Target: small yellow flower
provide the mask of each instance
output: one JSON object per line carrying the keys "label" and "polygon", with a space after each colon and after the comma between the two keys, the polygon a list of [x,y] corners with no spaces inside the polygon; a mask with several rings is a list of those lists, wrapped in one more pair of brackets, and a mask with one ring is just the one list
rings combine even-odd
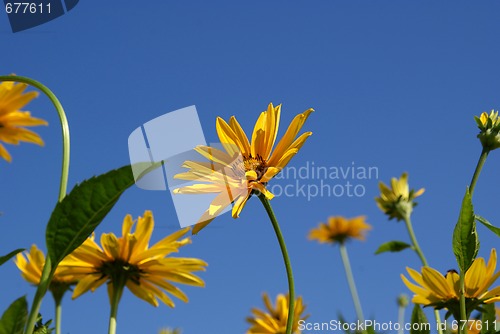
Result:
{"label": "small yellow flower", "polygon": [[[454,270],[450,271],[444,276],[439,272],[432,268],[423,266],[421,274],[412,268],[407,268],[408,274],[417,284],[411,283],[403,274],[401,277],[406,286],[415,294],[412,300],[413,303],[420,304],[427,306],[432,306],[437,309],[447,308],[455,315],[459,315],[459,276]],[[500,286],[488,290],[500,275],[500,271],[495,273],[497,261],[496,249],[492,249],[488,263],[486,265],[484,258],[480,257],[476,258],[465,274],[465,294],[467,309],[469,313],[476,309],[482,304],[488,304],[500,301]]]}
{"label": "small yellow flower", "polygon": [[[23,127],[32,126],[47,125],[48,123],[44,120],[32,117],[29,112],[20,110],[39,94],[34,91],[23,93],[27,86],[26,84],[16,84],[13,82],[2,82],[0,85],[0,141],[9,144],[18,145],[21,141],[32,143],[43,146],[43,141],[39,135]],[[12,158],[4,146],[0,143],[0,157],[11,163]]]}
{"label": "small yellow flower", "polygon": [[498,111],[492,110],[489,115],[485,112],[481,113],[480,117],[475,117],[476,122],[480,130],[478,136],[484,148],[489,151],[500,147],[500,119],[498,116]]}
{"label": "small yellow flower", "polygon": [[134,222],[130,214],[125,217],[122,228],[122,237],[118,238],[112,233],[102,235],[101,240],[102,249],[91,236],[78,248],[61,262],[60,266],[61,274],[73,276],[80,280],[73,291],[73,300],[89,290],[93,291],[108,281],[108,296],[113,296],[114,283],[124,282],[127,288],[136,296],[155,306],[159,305],[157,298],[170,307],[174,307],[173,301],[163,290],[185,302],[189,301],[187,296],[171,282],[203,287],[205,282],[191,272],[203,271],[207,265],[204,261],[194,258],[180,258],[168,257],[171,253],[178,252],[178,248],[191,243],[190,237],[178,240],[188,232],[189,228],[182,229],[166,237],[149,248],[149,243],[154,227],[154,220],[151,211],[145,211],[144,216],[138,218],[135,231],[131,232]]}
{"label": "small yellow flower", "polygon": [[413,200],[417,197],[421,196],[425,191],[423,188],[417,191],[411,190],[409,189],[408,180],[408,173],[403,173],[400,179],[394,178],[391,179],[391,188],[382,182],[379,183],[380,193],[380,197],[375,199],[378,207],[391,219],[395,218],[399,221],[409,217],[413,209],[418,204]]}
{"label": "small yellow flower", "polygon": [[168,328],[164,328],[160,330],[158,334],[180,334],[182,333],[180,329],[172,329]]}
{"label": "small yellow flower", "polygon": [[[247,322],[252,326],[245,334],[285,334],[288,317],[288,308],[289,300],[288,295],[279,294],[276,299],[275,306],[272,304],[268,295],[264,293],[263,298],[266,310],[262,310],[257,308],[252,309],[253,316],[247,318]],[[298,328],[298,321],[307,319],[309,315],[303,315],[306,307],[303,303],[301,297],[297,297],[295,304],[294,316],[293,318],[295,321],[293,325],[292,332],[294,334],[300,334],[301,332]]]}
{"label": "small yellow flower", "polygon": [[268,182],[279,173],[298,152],[312,132],[306,132],[296,137],[313,109],[309,109],[294,118],[283,137],[274,148],[277,137],[281,111],[281,104],[276,107],[269,103],[267,111],[262,112],[256,123],[253,131],[251,143],[235,117],[231,117],[229,123],[218,117],[216,123],[216,130],[225,152],[208,146],[199,146],[194,149],[211,162],[200,162],[186,161],[182,166],[190,170],[176,175],[176,179],[202,182],[202,183],[174,189],[174,193],[187,194],[202,194],[213,193],[218,194],[208,209],[193,228],[193,234],[197,233],[208,224],[229,205],[233,204],[232,214],[233,218],[238,218],[248,199],[255,193],[263,193],[267,199],[271,199],[275,196],[266,187]]}
{"label": "small yellow flower", "polygon": [[339,216],[333,216],[328,218],[328,223],[322,223],[316,228],[311,230],[309,236],[308,235],[309,240],[316,240],[320,243],[343,243],[351,238],[354,238],[360,240],[364,240],[366,231],[371,229],[373,227],[365,222],[366,217],[360,216],[349,219]]}
{"label": "small yellow flower", "polygon": [[[22,277],[28,282],[34,285],[39,285],[43,268],[45,264],[45,254],[33,244],[31,247],[29,252],[19,253],[15,256],[14,262],[21,272]],[[60,275],[60,268],[57,268],[49,286],[49,290],[54,293],[64,293],[71,285],[76,284],[75,278],[69,275]]]}

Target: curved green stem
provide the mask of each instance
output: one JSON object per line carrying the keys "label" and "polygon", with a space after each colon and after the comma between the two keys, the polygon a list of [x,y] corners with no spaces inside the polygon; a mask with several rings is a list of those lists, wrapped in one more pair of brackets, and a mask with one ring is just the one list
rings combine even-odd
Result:
{"label": "curved green stem", "polygon": [[[116,282],[114,285],[113,291],[113,295],[111,297],[111,305],[110,316],[109,321],[108,334],[114,334],[116,333],[117,321],[117,315],[119,303],[124,289],[125,283],[123,282]],[[110,283],[108,284],[112,284],[114,283]]]}
{"label": "curved green stem", "polygon": [[[66,196],[69,170],[70,154],[70,138],[68,122],[63,108],[60,102],[51,90],[37,81],[27,77],[19,76],[0,76],[0,81],[18,82],[28,84],[38,89],[46,95],[52,102],[58,113],[61,125],[62,131],[63,149],[62,168],[61,174],[58,200],[60,201]],[[53,270],[50,258],[50,256],[47,256],[41,277],[40,283],[38,286],[28,318],[25,333],[32,334],[35,326],[42,300],[46,293],[55,270]]]}
{"label": "curved green stem", "polygon": [[268,199],[262,194],[258,196],[261,201],[272,223],[276,236],[278,240],[283,257],[284,262],[286,269],[288,281],[289,291],[289,305],[287,323],[286,334],[292,334],[294,321],[295,297],[295,291],[293,274],[289,257],[284,239],[280,229],[279,224],[276,218],[270,203]]}
{"label": "curved green stem", "polygon": [[[345,271],[349,287],[353,301],[358,320],[364,324],[365,320],[362,310],[361,304],[357,290],[349,259],[346,246],[343,242],[339,245],[341,256]],[[362,331],[365,332],[367,331]]]}
{"label": "curved green stem", "polygon": [[483,148],[475,170],[469,187],[469,191],[471,196],[472,197],[476,184],[482,169],[489,153],[489,150],[487,150]]}
{"label": "curved green stem", "polygon": [[[413,248],[419,257],[421,261],[424,266],[428,266],[428,263],[419,245],[417,240],[412,226],[411,219],[409,215],[406,215],[404,218],[405,224],[411,240]],[[442,325],[441,317],[439,311],[435,309],[434,313],[436,320],[438,331],[439,334],[443,334],[441,323]]]}

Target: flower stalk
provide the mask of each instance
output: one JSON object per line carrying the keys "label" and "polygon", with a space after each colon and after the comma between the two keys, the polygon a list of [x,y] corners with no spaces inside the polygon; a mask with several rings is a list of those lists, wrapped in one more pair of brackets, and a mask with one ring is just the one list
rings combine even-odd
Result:
{"label": "flower stalk", "polygon": [[290,260],[286,246],[280,227],[270,203],[268,199],[261,192],[258,196],[262,203],[270,219],[277,237],[283,257],[284,262],[286,269],[288,281],[289,293],[289,301],[286,334],[292,334],[293,326],[294,319],[293,319],[295,308],[295,290],[293,274],[291,266]]}
{"label": "flower stalk", "polygon": [[125,286],[126,280],[122,279],[118,279],[117,281],[110,282],[113,286],[113,294],[111,297],[111,304],[109,324],[108,330],[108,334],[116,334],[117,320],[117,315],[119,303]]}
{"label": "flower stalk", "polygon": [[[62,130],[63,152],[62,164],[60,182],[58,201],[60,201],[66,196],[69,170],[70,156],[70,138],[69,127],[66,115],[60,102],[53,92],[43,84],[31,78],[20,76],[0,76],[0,81],[10,81],[24,83],[32,86],[38,89],[46,95],[53,104],[58,114]],[[32,334],[36,323],[42,300],[50,284],[51,279],[55,272],[56,271],[52,267],[50,256],[47,256],[42,273],[41,279],[36,292],[28,318],[25,333],[28,334]]]}
{"label": "flower stalk", "polygon": [[[348,254],[347,249],[343,241],[339,246],[341,256],[346,275],[350,291],[353,301],[357,317],[360,322],[364,323],[365,319],[363,313],[359,296],[357,290],[352,271]],[[362,333],[367,333],[364,329]]]}

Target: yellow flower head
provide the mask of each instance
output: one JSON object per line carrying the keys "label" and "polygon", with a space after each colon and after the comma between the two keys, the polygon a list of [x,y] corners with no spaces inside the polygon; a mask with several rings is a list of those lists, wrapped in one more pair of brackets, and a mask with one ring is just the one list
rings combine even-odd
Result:
{"label": "yellow flower head", "polygon": [[145,211],[144,216],[138,218],[134,233],[132,229],[134,222],[130,214],[125,217],[122,228],[122,237],[117,238],[113,233],[102,234],[101,241],[102,248],[95,242],[93,237],[88,238],[83,244],[60,263],[61,274],[73,276],[80,280],[73,291],[73,300],[89,290],[93,291],[106,282],[108,282],[108,296],[113,296],[114,283],[125,282],[126,287],[136,296],[155,306],[159,304],[157,298],[170,307],[174,307],[174,303],[165,291],[185,302],[189,301],[187,296],[171,282],[203,287],[205,282],[191,272],[204,270],[207,265],[204,261],[194,258],[180,258],[168,257],[171,253],[178,252],[179,248],[190,243],[190,238],[179,239],[189,232],[189,228],[180,230],[166,237],[149,248],[149,243],[154,227],[154,220],[151,211]]}
{"label": "yellow flower head", "polygon": [[[42,271],[45,264],[45,254],[33,244],[31,247],[29,252],[19,253],[15,256],[14,262],[21,272],[22,277],[28,282],[34,285],[38,285],[40,282]],[[63,292],[67,290],[70,285],[76,284],[75,278],[69,275],[60,275],[60,268],[57,268],[51,282],[49,289],[53,292]]]}
{"label": "yellow flower head", "polygon": [[190,170],[184,173],[177,174],[175,178],[184,180],[204,182],[202,183],[183,187],[174,190],[174,193],[189,194],[200,194],[213,193],[218,194],[211,204],[209,208],[202,216],[193,230],[194,235],[207,225],[228,206],[234,203],[232,214],[233,218],[237,218],[248,200],[253,193],[260,193],[271,199],[275,196],[266,189],[267,183],[283,169],[303,145],[312,132],[306,132],[297,137],[303,125],[313,110],[312,108],[296,116],[289,126],[282,139],[274,146],[277,137],[281,111],[281,104],[275,107],[270,103],[267,110],[261,113],[255,125],[250,143],[240,125],[234,116],[230,118],[229,124],[219,117],[216,122],[216,129],[220,140],[225,151],[205,146],[199,146],[194,149],[210,161],[206,162],[200,162],[186,161],[182,166]]}
{"label": "yellow flower head", "polygon": [[[459,317],[459,276],[456,271],[451,270],[444,276],[435,269],[428,267],[423,267],[421,274],[412,268],[407,268],[407,272],[416,284],[412,283],[403,274],[401,277],[406,286],[415,294],[412,299],[413,303],[420,304],[427,306],[432,306],[437,309],[446,308],[455,315]],[[467,309],[469,313],[483,304],[488,304],[500,301],[500,286],[488,290],[490,287],[500,275],[500,272],[495,272],[497,260],[496,250],[492,249],[488,263],[486,265],[484,258],[480,257],[476,258],[465,274],[465,293]]]}
{"label": "yellow flower head", "polygon": [[[0,85],[0,141],[9,144],[17,145],[22,141],[37,144],[41,146],[44,144],[39,135],[23,127],[32,126],[47,125],[46,121],[31,116],[29,112],[19,110],[22,108],[39,94],[34,91],[23,93],[27,86],[26,84],[16,84],[12,82],[2,82]],[[0,157],[10,162],[12,159],[5,147],[0,143]]]}
{"label": "yellow flower head", "polygon": [[411,190],[409,189],[408,180],[408,173],[403,173],[400,179],[394,178],[391,179],[391,188],[382,182],[379,183],[380,192],[380,196],[375,199],[378,207],[391,219],[396,218],[398,221],[410,216],[413,209],[417,204],[414,200],[417,197],[421,196],[425,191],[423,188],[417,191]]}
{"label": "yellow flower head", "polygon": [[181,334],[181,330],[177,329],[164,328],[160,330],[158,334]]}
{"label": "yellow flower head", "polygon": [[[266,310],[264,310],[253,308],[252,311],[253,316],[247,318],[247,322],[252,326],[245,334],[285,334],[288,317],[288,308],[289,300],[288,295],[279,294],[276,299],[275,306],[272,304],[268,295],[264,293],[263,298]],[[292,330],[292,334],[300,334],[301,332],[298,328],[298,321],[307,319],[309,315],[303,315],[306,307],[303,303],[301,297],[297,297],[295,304],[294,317],[293,316],[294,322]]]}
{"label": "yellow flower head", "polygon": [[490,151],[500,147],[500,119],[498,116],[498,111],[492,110],[489,115],[485,111],[479,117],[475,116],[475,120],[480,130],[478,136],[484,148]]}
{"label": "yellow flower head", "polygon": [[362,216],[356,217],[349,219],[339,216],[333,216],[328,218],[328,223],[322,223],[316,228],[311,230],[309,236],[309,240],[316,240],[320,243],[343,243],[349,239],[354,238],[360,240],[364,240],[366,231],[371,229],[371,226],[365,222],[366,217]]}

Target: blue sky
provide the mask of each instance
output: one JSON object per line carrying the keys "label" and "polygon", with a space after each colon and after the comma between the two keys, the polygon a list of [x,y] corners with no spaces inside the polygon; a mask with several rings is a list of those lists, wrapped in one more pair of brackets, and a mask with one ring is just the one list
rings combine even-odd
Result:
{"label": "blue sky", "polygon": [[[253,2],[249,3],[188,1],[184,2],[109,2],[101,4],[82,0],[71,12],[47,24],[13,35],[5,15],[0,15],[0,37],[2,41],[1,73],[31,76],[50,87],[64,104],[70,124],[72,149],[70,185],[128,163],[127,137],[139,125],[167,112],[195,104],[208,142],[216,141],[215,118],[235,115],[247,133],[269,102],[283,103],[282,128],[297,114],[311,107],[316,110],[303,129],[315,133],[289,165],[299,168],[309,163],[327,167],[374,166],[379,169],[379,180],[352,180],[367,189],[363,197],[277,197],[272,203],[281,224],[292,259],[298,294],[303,296],[311,322],[328,322],[342,312],[351,322],[355,316],[337,248],[311,243],[305,238],[310,229],[331,215],[366,215],[373,228],[365,242],[352,242],[348,247],[365,314],[382,322],[397,321],[396,297],[402,292],[410,294],[399,277],[406,266],[420,268],[420,263],[415,253],[372,255],[380,243],[394,239],[408,241],[403,224],[387,220],[374,203],[379,183],[408,170],[412,188],[426,187],[413,216],[415,230],[431,266],[443,272],[456,266],[451,247],[451,235],[465,187],[470,180],[481,149],[473,116],[500,107],[498,44],[500,4],[497,0],[472,3],[468,1],[376,1]],[[251,307],[262,307],[261,294],[287,292],[286,276],[273,230],[259,202],[252,198],[237,221],[226,215],[220,217],[183,249],[180,255],[204,258],[210,265],[202,275],[207,288],[184,288],[191,300],[188,304],[178,301],[174,310],[162,305],[156,309],[126,292],[120,305],[118,330],[122,333],[155,333],[163,326],[182,327],[185,334],[214,333],[227,334],[244,333]],[[55,112],[46,98],[40,97],[27,108],[50,123],[49,127],[37,129],[47,144],[43,149],[29,144],[9,148],[14,163],[0,162],[0,205],[2,230],[0,244],[2,254],[19,247],[43,246],[45,225],[57,199],[61,146],[60,129]],[[152,209],[156,220],[155,241],[179,228],[170,194],[133,188],[125,194],[97,231],[120,233],[123,218],[128,212],[135,216]],[[63,332],[73,334],[105,331],[109,310],[105,288],[72,301],[65,297]],[[497,167],[500,163],[498,151],[489,156],[474,196],[475,211],[499,226]],[[35,290],[22,280],[13,263],[2,266],[1,310],[24,293],[32,298]],[[490,248],[498,246],[498,238],[480,226],[481,256],[488,257]],[[53,303],[48,297],[41,308],[46,318],[53,315]],[[343,180],[327,180],[331,185]]]}

